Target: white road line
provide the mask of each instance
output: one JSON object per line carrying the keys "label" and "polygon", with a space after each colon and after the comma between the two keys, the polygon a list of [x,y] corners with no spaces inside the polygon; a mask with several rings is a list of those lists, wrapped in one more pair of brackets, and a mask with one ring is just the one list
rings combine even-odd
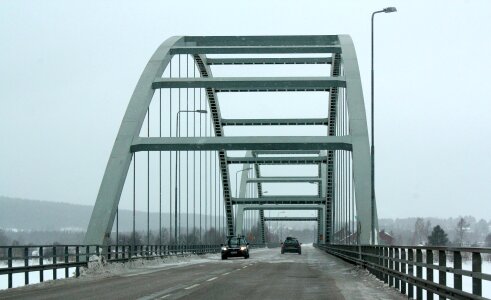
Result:
{"label": "white road line", "polygon": [[226,272],[228,273],[221,274],[222,276],[230,274],[230,272]]}
{"label": "white road line", "polygon": [[212,281],[218,278],[216,277],[214,277],[207,280],[208,281]]}
{"label": "white road line", "polygon": [[168,295],[165,295],[161,297],[160,298],[160,299],[164,299],[172,295],[170,294],[166,294]]}
{"label": "white road line", "polygon": [[240,269],[235,269],[238,271],[242,270],[239,268]]}
{"label": "white road line", "polygon": [[200,285],[201,284],[195,284],[190,286],[185,288],[187,290],[194,288]]}
{"label": "white road line", "polygon": [[247,268],[247,266],[243,266],[243,270],[245,268]]}

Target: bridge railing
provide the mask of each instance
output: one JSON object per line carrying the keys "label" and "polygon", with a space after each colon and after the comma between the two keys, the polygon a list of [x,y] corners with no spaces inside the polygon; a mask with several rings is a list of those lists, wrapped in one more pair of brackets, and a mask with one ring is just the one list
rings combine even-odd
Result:
{"label": "bridge railing", "polygon": [[364,267],[371,273],[388,285],[397,289],[410,298],[423,299],[423,291],[425,291],[426,299],[433,299],[434,294],[451,299],[483,299],[483,281],[486,288],[486,298],[491,292],[491,270],[483,273],[483,260],[491,261],[491,248],[436,247],[416,246],[385,246],[379,245],[375,246],[367,245],[319,245],[315,246],[347,261]]}
{"label": "bridge railing", "polygon": [[[46,245],[0,246],[0,285],[6,278],[7,284],[7,288],[13,288],[13,274],[24,273],[23,284],[27,285],[34,282],[42,282],[48,280],[53,280],[67,278],[73,276],[79,277],[81,267],[87,267],[89,262],[102,260],[108,262],[122,262],[137,259],[150,259],[181,255],[216,253],[220,251],[221,246],[216,244],[211,245],[111,245],[102,247],[97,245]],[[259,247],[262,245],[251,245],[251,247]]]}

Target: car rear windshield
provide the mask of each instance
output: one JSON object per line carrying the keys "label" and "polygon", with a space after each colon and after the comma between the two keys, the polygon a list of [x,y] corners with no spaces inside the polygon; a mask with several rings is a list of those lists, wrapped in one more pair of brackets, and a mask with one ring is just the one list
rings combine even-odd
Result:
{"label": "car rear windshield", "polygon": [[298,244],[298,240],[288,239],[290,240],[286,240],[285,243],[287,245],[296,245]]}
{"label": "car rear windshield", "polygon": [[230,238],[228,241],[228,246],[233,247],[234,247],[246,244],[245,240],[241,238],[239,238],[233,237],[235,238]]}

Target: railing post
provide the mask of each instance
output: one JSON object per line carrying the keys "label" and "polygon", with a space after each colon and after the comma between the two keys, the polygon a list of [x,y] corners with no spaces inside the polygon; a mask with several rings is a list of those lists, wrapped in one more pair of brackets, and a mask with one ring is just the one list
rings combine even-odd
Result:
{"label": "railing post", "polygon": [[55,265],[57,264],[57,259],[56,254],[57,256],[56,250],[56,246],[53,246],[53,255],[52,260],[53,268],[54,266],[52,273],[53,271],[53,280],[56,280],[57,278],[57,270]]}
{"label": "railing post", "polygon": [[[388,248],[384,246],[383,249],[383,266],[384,268],[388,269],[388,259],[387,259],[389,254],[388,253]],[[384,283],[387,284],[389,283],[389,279],[388,275],[387,270],[384,273]]]}
{"label": "railing post", "polygon": [[[80,253],[79,246],[76,246],[75,252],[76,258],[75,256],[76,263],[79,263],[80,262],[80,258],[79,257]],[[77,264],[76,271],[76,277],[79,277],[80,275],[80,269],[78,265]]]}
{"label": "railing post", "polygon": [[[394,281],[395,281],[394,285],[396,289],[400,290],[400,281],[398,277],[394,277]],[[400,264],[399,261],[394,261],[394,270],[398,272],[400,270],[399,268]],[[394,259],[399,259],[399,248],[394,248]]]}
{"label": "railing post", "polygon": [[[422,251],[419,247],[417,250],[416,248],[416,260],[417,264],[416,269],[416,275],[418,279],[422,279],[422,267],[421,265],[423,261],[422,258]],[[416,299],[421,300],[419,299],[423,299],[422,287],[418,286],[416,288]]]}
{"label": "railing post", "polygon": [[[461,271],[462,269],[462,257],[460,251],[454,251],[454,255],[453,253],[454,259],[454,270],[457,271]],[[458,290],[462,290],[462,275],[454,273],[454,288]]]}
{"label": "railing post", "polygon": [[[433,251],[428,249],[426,251],[426,264],[429,265],[433,265]],[[426,280],[433,282],[433,268],[432,268],[428,266],[426,268]],[[433,293],[427,290],[426,292],[427,298],[427,300],[433,300]]]}
{"label": "railing post", "polygon": [[[414,276],[414,250],[410,248],[408,248],[408,275],[410,276]],[[408,296],[409,298],[413,298],[414,296],[414,285],[408,282]]]}
{"label": "railing post", "polygon": [[[44,262],[44,253],[42,245],[40,248],[39,246],[39,257],[38,261],[40,266],[43,266]],[[40,282],[43,282],[44,280],[44,270],[41,268],[39,275],[40,279]]]}
{"label": "railing post", "polygon": [[[478,252],[472,252],[472,273],[475,274],[481,274],[482,272],[482,261],[481,254]],[[482,279],[480,278],[473,277],[472,280],[472,288],[473,294],[478,296],[482,296]]]}
{"label": "railing post", "polygon": [[109,244],[107,247],[107,260],[110,261],[111,259],[111,253],[112,249],[110,248],[112,248]]}
{"label": "railing post", "polygon": [[24,250],[24,267],[26,267],[26,270],[24,276],[25,285],[28,285],[29,283],[29,274],[28,270],[29,262],[29,251],[28,247],[25,247]]}
{"label": "railing post", "polygon": [[[8,268],[11,269],[12,267],[12,247],[9,247],[8,250]],[[8,288],[12,288],[12,275],[11,270],[8,275]]]}
{"label": "railing post", "polygon": [[[65,263],[68,264],[69,262],[69,251],[68,246],[65,246]],[[69,276],[69,268],[67,265],[65,268],[65,278],[68,278]]]}
{"label": "railing post", "polygon": [[[401,272],[402,274],[406,274],[406,263],[403,261],[405,261],[407,257],[405,248],[401,248],[401,261],[402,259],[401,266]],[[405,280],[401,280],[401,293],[405,295],[406,293],[406,286],[407,282]]]}
{"label": "railing post", "polygon": [[[388,248],[389,253],[388,258],[389,258],[388,262],[388,266],[389,270],[393,270],[394,269],[393,252],[393,248],[391,247]],[[389,286],[392,287],[394,286],[394,278],[393,276],[389,274]]]}
{"label": "railing post", "polygon": [[87,267],[90,259],[90,246],[86,246],[85,253],[87,265]]}
{"label": "railing post", "polygon": [[[438,255],[439,263],[439,267],[447,268],[446,267],[446,259],[447,261],[446,255],[446,251],[444,250],[439,250]],[[446,271],[440,270],[439,273],[439,284],[445,286],[447,285],[446,280]],[[447,299],[443,296],[439,296],[439,299]]]}

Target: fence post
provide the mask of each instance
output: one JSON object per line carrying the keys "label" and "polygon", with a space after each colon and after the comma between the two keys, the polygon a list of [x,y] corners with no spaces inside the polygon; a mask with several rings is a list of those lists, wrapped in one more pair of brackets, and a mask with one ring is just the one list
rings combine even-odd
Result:
{"label": "fence post", "polygon": [[[408,249],[408,275],[410,276],[414,276],[414,253],[413,249],[409,248]],[[414,285],[408,282],[408,296],[409,298],[413,298],[414,296]]]}
{"label": "fence post", "polygon": [[[447,261],[446,255],[446,251],[444,250],[439,250],[438,254],[439,260],[439,267],[443,267],[446,268],[446,259]],[[439,284],[445,286],[446,286],[446,271],[439,270]],[[443,296],[439,296],[439,299],[447,299]]]}
{"label": "fence post", "polygon": [[[68,246],[65,246],[65,262],[67,265],[69,262],[69,255]],[[65,268],[65,278],[68,278],[69,276],[69,269],[68,265]]]}
{"label": "fence post", "polygon": [[[472,252],[472,273],[475,274],[477,273],[480,274],[482,273],[482,261],[481,254],[478,252]],[[480,278],[473,277],[472,280],[472,288],[473,294],[478,296],[482,296],[482,279]]]}
{"label": "fence post", "polygon": [[[44,253],[42,245],[40,248],[39,246],[39,265],[42,266],[43,266],[44,262]],[[40,277],[40,282],[43,282],[44,280],[44,270],[41,268],[39,275]]]}
{"label": "fence post", "polygon": [[[454,251],[454,271],[461,271],[462,269],[462,257],[460,251]],[[454,273],[454,288],[458,290],[462,290],[462,275]]]}
{"label": "fence post", "polygon": [[[12,267],[12,247],[9,247],[8,250],[8,268],[11,269]],[[10,270],[10,273],[8,275],[8,288],[12,288],[12,274]]]}
{"label": "fence post", "polygon": [[[387,258],[389,254],[388,253],[388,248],[384,246],[382,252],[383,250],[383,266],[384,268],[388,269],[388,260]],[[384,273],[384,283],[387,284],[389,283],[389,279],[388,275],[387,270]]]}
{"label": "fence post", "polygon": [[[422,258],[422,251],[419,247],[417,250],[416,248],[416,260],[417,264],[416,269],[416,275],[418,279],[422,279],[422,267],[421,265],[423,261]],[[422,292],[422,288],[419,286],[417,286],[416,289],[416,299],[421,300],[419,299],[423,299]]]}
{"label": "fence post", "polygon": [[[405,275],[406,273],[406,263],[403,261],[405,261],[407,257],[405,248],[401,248],[401,261],[402,259],[401,266],[401,273]],[[405,295],[406,293],[406,286],[407,282],[405,280],[401,280],[401,293]]]}
{"label": "fence post", "polygon": [[[76,263],[79,263],[80,262],[80,258],[79,257],[80,253],[79,246],[76,246],[75,252],[76,258],[75,256]],[[76,271],[76,277],[79,277],[80,275],[80,269],[78,265],[77,264]]]}
{"label": "fence post", "polygon": [[28,247],[25,247],[24,250],[24,267],[26,267],[26,270],[24,276],[25,285],[28,285],[29,283],[29,274],[28,270],[29,262],[29,251]]}
{"label": "fence post", "polygon": [[[433,265],[433,251],[428,249],[426,251],[426,264],[429,265]],[[432,268],[428,266],[426,268],[426,280],[433,282],[433,268]],[[433,293],[427,290],[426,295],[427,293],[427,300],[433,300]]]}
{"label": "fence post", "polygon": [[52,273],[53,271],[53,280],[56,280],[57,278],[57,268],[56,270],[57,259],[56,254],[57,256],[56,250],[56,246],[53,246],[53,254],[52,259],[53,269]]}
{"label": "fence post", "polygon": [[[394,277],[395,284],[394,284],[396,289],[400,290],[400,281],[398,277]],[[399,259],[399,248],[394,248],[394,259]],[[394,261],[394,270],[398,272],[400,269],[399,270],[400,265],[399,261]]]}
{"label": "fence post", "polygon": [[[393,249],[394,248],[390,247],[388,249],[389,254],[388,255],[388,267],[390,271],[394,269],[393,253]],[[388,277],[389,282],[389,286],[392,287],[394,286],[394,278],[393,276],[389,274],[389,279]]]}

